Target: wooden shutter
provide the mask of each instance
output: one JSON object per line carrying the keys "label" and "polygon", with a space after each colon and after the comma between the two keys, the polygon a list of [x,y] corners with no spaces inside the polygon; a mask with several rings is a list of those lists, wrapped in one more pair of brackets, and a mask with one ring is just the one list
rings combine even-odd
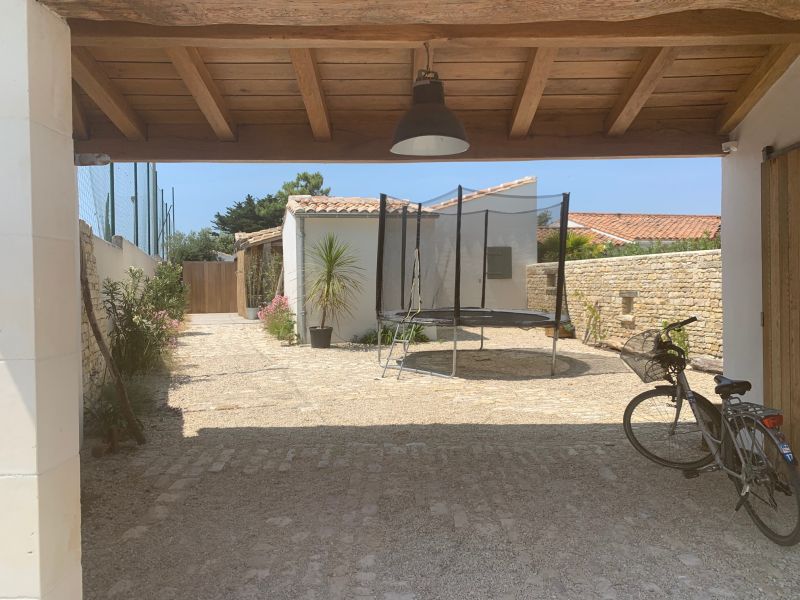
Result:
{"label": "wooden shutter", "polygon": [[784,414],[784,429],[795,447],[800,447],[800,148],[767,159],[762,165],[762,278],[764,325],[764,401],[766,405],[781,409]]}

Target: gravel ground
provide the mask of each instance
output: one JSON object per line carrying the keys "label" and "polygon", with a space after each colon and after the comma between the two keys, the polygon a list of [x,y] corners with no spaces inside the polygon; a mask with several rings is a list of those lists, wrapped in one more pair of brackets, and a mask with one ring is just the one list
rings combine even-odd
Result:
{"label": "gravel ground", "polygon": [[[447,379],[411,373],[381,379],[375,352],[352,346],[323,350],[284,346],[268,338],[256,324],[228,315],[195,315],[180,340],[173,377],[161,383],[165,406],[147,419],[148,445],[98,459],[85,452],[83,459],[83,553],[85,599],[378,599],[382,600],[580,598],[795,598],[800,588],[800,551],[777,547],[761,536],[743,511],[734,514],[733,486],[717,473],[691,480],[646,461],[630,447],[620,426],[623,409],[631,397],[647,388],[612,353],[562,340],[557,379],[549,376],[549,340],[539,331],[487,330],[487,350],[460,352],[461,378]],[[447,369],[451,357],[444,342],[417,346],[411,364]],[[712,376],[694,371],[688,375],[696,391],[713,398]],[[478,348],[474,332],[462,347]]]}

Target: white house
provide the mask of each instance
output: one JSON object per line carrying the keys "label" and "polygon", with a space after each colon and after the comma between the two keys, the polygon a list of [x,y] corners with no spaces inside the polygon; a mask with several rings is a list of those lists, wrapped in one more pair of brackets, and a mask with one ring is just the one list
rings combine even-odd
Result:
{"label": "white house", "polygon": [[[357,259],[363,275],[362,287],[351,307],[352,314],[333,323],[333,341],[349,341],[376,327],[375,298],[377,263],[379,200],[375,198],[353,197],[291,196],[287,205],[283,228],[284,268],[285,292],[291,308],[297,316],[297,330],[302,341],[306,340],[308,327],[318,325],[320,315],[305,301],[314,270],[308,259],[315,245],[328,233],[334,233],[339,240],[347,244]],[[527,177],[493,187],[464,194],[462,209],[462,306],[480,306],[481,299],[484,223],[485,212],[490,210],[488,250],[509,248],[510,271],[501,277],[487,279],[485,305],[498,308],[524,308],[526,304],[526,264],[536,263],[536,178]],[[434,241],[426,253],[421,278],[429,301],[435,294],[440,304],[453,296],[453,261],[442,258],[453,255],[455,241],[453,237],[457,197],[424,208],[428,217],[444,216],[424,219],[422,239]],[[389,211],[401,210],[407,201],[391,201]],[[525,214],[504,215],[500,211]],[[399,247],[389,253],[399,254]],[[383,289],[394,289],[390,283]]]}

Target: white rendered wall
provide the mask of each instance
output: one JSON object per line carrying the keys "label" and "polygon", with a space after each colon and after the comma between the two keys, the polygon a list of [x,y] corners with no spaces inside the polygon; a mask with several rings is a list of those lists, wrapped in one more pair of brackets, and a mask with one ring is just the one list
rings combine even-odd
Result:
{"label": "white rendered wall", "polygon": [[[480,213],[485,210],[522,213],[538,209],[536,199],[537,185],[535,181],[512,189],[504,194],[489,195],[464,202],[462,208],[461,307],[480,306],[483,268],[483,242],[484,228],[483,215],[469,213]],[[512,250],[512,277],[508,279],[486,279],[486,306],[492,308],[524,309],[527,305],[527,265],[537,263],[537,214],[521,214],[516,217],[490,213],[488,246],[510,246]],[[436,235],[437,243],[443,244],[442,253],[448,255],[450,246],[454,247],[456,241],[449,235]],[[457,206],[451,206],[436,212],[447,214],[457,214]],[[453,284],[448,281],[444,281],[439,284],[450,290]],[[448,268],[444,279],[451,280],[452,274]],[[452,231],[451,227],[439,227],[445,231]],[[439,225],[445,225],[446,217],[440,220]],[[451,290],[443,295],[453,295]],[[553,203],[561,201],[555,198]]]}
{"label": "white rendered wall", "polygon": [[764,146],[784,147],[800,141],[800,60],[796,62],[768,92],[733,133],[730,138],[738,141],[738,151],[722,159],[722,213],[723,317],[725,374],[732,377],[749,379],[753,384],[753,392],[748,394],[748,400],[761,402],[763,398],[763,363],[761,314],[762,308],[761,283],[761,174],[762,150]]}
{"label": "white rendered wall", "polygon": [[107,278],[114,280],[127,280],[129,267],[141,268],[147,276],[154,276],[156,260],[133,244],[119,236],[115,236],[112,244],[94,235],[94,251],[96,260],[98,277],[101,284]]}
{"label": "white rendered wall", "polygon": [[80,502],[78,445],[81,398],[81,364],[77,198],[73,160],[71,104],[70,32],[64,21],[33,0],[1,0],[0,5],[0,178],[3,184],[0,212],[0,279],[2,290],[0,297],[0,598],[76,600],[81,599]]}
{"label": "white rendered wall", "polygon": [[297,222],[293,214],[287,212],[284,220],[282,232],[283,261],[284,277],[284,293],[288,300],[289,306],[296,316],[302,308],[298,302],[298,280],[297,275],[298,269],[297,258],[299,240],[297,238]]}
{"label": "white rendered wall", "polygon": [[[362,279],[360,292],[354,296],[352,304],[352,316],[341,316],[338,321],[326,323],[333,326],[333,342],[351,341],[353,337],[361,335],[377,326],[375,310],[376,262],[378,227],[378,219],[376,215],[353,217],[304,217],[305,229],[305,287],[307,295],[313,276],[313,264],[311,257],[313,246],[329,233],[334,233],[340,241],[348,244],[361,269]],[[306,327],[319,325],[321,314],[309,304],[306,308]]]}

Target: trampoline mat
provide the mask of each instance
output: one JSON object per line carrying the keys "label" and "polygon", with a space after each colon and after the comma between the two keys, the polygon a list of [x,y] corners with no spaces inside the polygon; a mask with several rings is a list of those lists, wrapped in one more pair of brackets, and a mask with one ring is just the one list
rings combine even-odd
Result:
{"label": "trampoline mat", "polygon": [[[524,328],[543,327],[554,327],[555,322],[555,314],[529,310],[476,308],[461,308],[457,325],[471,327],[520,327]],[[454,308],[438,308],[436,309],[425,309],[417,313],[405,311],[388,312],[380,315],[382,320],[395,322],[406,321],[412,324],[454,326]],[[567,318],[562,317],[561,323],[569,323]]]}

